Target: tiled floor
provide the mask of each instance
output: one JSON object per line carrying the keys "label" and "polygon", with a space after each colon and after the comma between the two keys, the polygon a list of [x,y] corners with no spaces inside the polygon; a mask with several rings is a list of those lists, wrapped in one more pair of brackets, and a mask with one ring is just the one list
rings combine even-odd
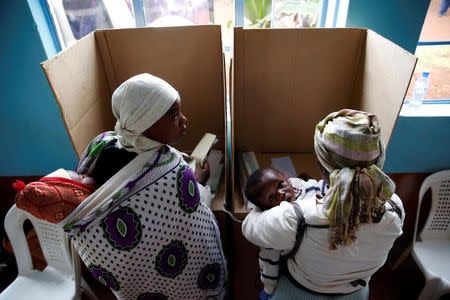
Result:
{"label": "tiled floor", "polygon": [[[372,278],[370,282],[370,295],[369,300],[404,300],[416,299],[424,285],[425,281],[420,271],[410,255],[395,271],[392,271],[388,265],[383,266]],[[0,292],[17,276],[17,272],[14,259],[2,247],[0,250]],[[101,300],[114,299],[113,295],[105,288],[101,284],[94,282],[92,278],[88,274],[85,278]],[[40,250],[33,246],[33,239],[31,236],[31,250],[34,264],[39,268],[46,267],[39,261]],[[450,294],[440,299],[450,300]],[[8,244],[3,245],[8,249]],[[83,273],[87,274],[86,268]]]}
{"label": "tiled floor", "polygon": [[[416,299],[420,292],[424,284],[424,279],[411,257],[408,257],[405,261],[396,271],[391,271],[389,267],[386,265],[380,269],[372,279],[370,283],[370,296],[369,300],[403,300]],[[6,268],[0,268],[0,289],[2,290],[10,282],[15,278],[16,274],[15,266],[10,266]],[[92,281],[88,279],[88,281],[94,289],[100,300],[114,299],[111,293],[98,284],[92,285]],[[445,298],[450,300],[450,297]]]}

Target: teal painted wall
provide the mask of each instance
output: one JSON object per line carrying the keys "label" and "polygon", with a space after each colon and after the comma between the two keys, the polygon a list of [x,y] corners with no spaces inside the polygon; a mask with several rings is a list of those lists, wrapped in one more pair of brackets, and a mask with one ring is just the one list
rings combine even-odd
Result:
{"label": "teal painted wall", "polygon": [[37,26],[33,18],[28,2],[23,0],[0,2],[0,39],[1,43],[0,52],[1,61],[0,82],[0,127],[2,131],[0,153],[0,176],[27,175],[40,175],[48,173],[59,167],[72,168],[76,165],[76,158],[63,124],[57,106],[40,65],[47,57],[39,33]]}
{"label": "teal painted wall", "polygon": [[375,1],[363,0],[351,0],[349,3],[346,26],[349,27],[359,27],[368,28],[373,30],[396,43],[410,52],[414,53],[428,8],[430,0],[379,0]]}
{"label": "teal painted wall", "polygon": [[[450,169],[450,117],[399,117],[388,147],[385,168],[387,172],[397,173],[404,172],[433,172],[444,169]],[[428,8],[430,0],[395,0],[382,0],[372,1],[354,0],[349,3],[347,22],[347,27],[360,27],[369,28],[388,38],[410,52],[414,53]]]}

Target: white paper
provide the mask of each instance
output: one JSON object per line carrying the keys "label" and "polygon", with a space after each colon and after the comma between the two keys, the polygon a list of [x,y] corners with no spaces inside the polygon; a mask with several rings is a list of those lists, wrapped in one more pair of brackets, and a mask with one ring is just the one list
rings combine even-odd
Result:
{"label": "white paper", "polygon": [[285,171],[289,176],[293,178],[297,177],[297,172],[294,166],[292,161],[289,156],[284,156],[286,157],[272,158],[272,166],[277,169],[280,170]]}

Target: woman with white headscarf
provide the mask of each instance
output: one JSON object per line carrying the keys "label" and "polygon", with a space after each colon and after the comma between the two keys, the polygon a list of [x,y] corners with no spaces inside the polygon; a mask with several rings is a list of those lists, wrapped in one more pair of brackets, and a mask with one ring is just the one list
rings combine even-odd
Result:
{"label": "woman with white headscarf", "polygon": [[288,257],[284,262],[284,269],[272,298],[273,300],[306,299],[368,299],[368,284],[371,277],[385,262],[394,242],[402,233],[402,227],[405,216],[401,200],[394,194],[395,184],[381,169],[384,163],[385,154],[377,118],[370,113],[347,109],[332,113],[317,124],[314,139],[314,148],[323,178],[330,186],[324,196],[317,194],[292,203],[283,202],[277,207],[264,211],[252,210],[242,224],[243,235],[251,242],[260,247],[271,248],[282,251]]}
{"label": "woman with white headscarf", "polygon": [[89,144],[77,168],[78,173],[92,176],[100,187],[60,224],[68,231],[81,258],[95,278],[110,288],[118,299],[203,299],[223,296],[223,287],[227,272],[217,223],[212,212],[206,204],[211,196],[209,190],[202,185],[207,180],[208,170],[199,166],[194,174],[178,151],[171,147],[182,137],[186,129],[186,119],[180,109],[180,98],[178,92],[164,80],[149,74],[140,74],[129,79],[117,88],[112,97],[112,109],[117,120],[114,131],[102,133]]}

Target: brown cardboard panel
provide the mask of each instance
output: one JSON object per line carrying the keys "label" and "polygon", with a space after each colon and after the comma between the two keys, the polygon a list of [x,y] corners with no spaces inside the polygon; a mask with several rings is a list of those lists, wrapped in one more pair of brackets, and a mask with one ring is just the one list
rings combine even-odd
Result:
{"label": "brown cardboard panel", "polygon": [[177,146],[179,150],[188,151],[193,149],[206,131],[218,135],[221,144],[216,147],[224,150],[225,139],[224,116],[224,94],[222,50],[220,26],[205,26],[174,27],[166,28],[151,28],[103,30],[99,44],[104,55],[109,84],[114,88],[132,76],[140,73],[147,72],[160,77],[167,81],[177,89],[181,97],[182,110],[188,119],[188,130],[186,135]]}
{"label": "brown cardboard panel", "polygon": [[316,157],[314,153],[307,154],[293,153],[285,153],[281,154],[277,153],[255,153],[258,163],[260,167],[270,167],[272,164],[272,159],[282,157],[289,156],[296,170],[299,174],[305,172],[306,172],[314,178],[319,180],[321,177],[320,171],[318,168],[318,164],[316,160]]}
{"label": "brown cardboard panel", "polygon": [[366,32],[360,29],[292,29],[246,30],[236,27],[235,32],[234,73],[234,88],[233,97],[236,147],[238,151],[277,152],[298,152],[309,153],[313,151],[313,134],[315,125],[328,113],[349,106],[353,83],[359,60],[361,44]]}
{"label": "brown cardboard panel", "polygon": [[114,121],[111,110],[110,97],[111,96],[104,73],[103,64],[96,46],[94,34],[89,34],[71,47],[62,52],[56,56],[42,63],[43,68],[62,114],[63,119],[73,145],[78,156],[80,156],[91,139],[101,132],[113,129]]}
{"label": "brown cardboard panel", "polygon": [[410,53],[375,32],[368,29],[365,46],[363,49],[360,63],[352,99],[351,107],[374,113],[378,118],[382,131],[382,137],[384,142],[387,146],[404,99],[417,59]]}
{"label": "brown cardboard panel", "polygon": [[[176,148],[183,151],[191,151],[207,131],[216,134],[220,140],[215,148],[225,150],[225,124],[226,120],[224,66],[221,41],[220,26],[209,26],[100,30],[84,38],[53,58],[43,63],[43,68],[54,93],[71,139],[79,156],[90,140],[100,132],[113,129],[115,121],[111,111],[111,94],[119,84],[134,75],[144,72],[148,72],[161,77],[173,85],[180,92],[183,113],[188,117],[188,133]],[[224,179],[212,205],[213,209],[219,210],[223,207],[226,194],[226,183],[228,166],[225,162]]]}
{"label": "brown cardboard panel", "polygon": [[[315,125],[329,113],[344,108],[351,108],[369,111],[377,114],[383,133],[383,141],[387,144],[393,129],[415,65],[416,59],[409,53],[372,31],[361,29],[293,29],[267,30],[246,30],[235,28],[235,48],[231,87],[232,103],[234,144],[232,144],[234,159],[232,184],[234,212],[243,216],[247,211],[244,206],[239,185],[237,159],[242,151],[256,151],[260,166],[270,165],[270,160],[274,155],[283,156],[289,153],[298,172],[307,172],[316,178],[321,178],[314,158],[313,139]],[[309,159],[303,161],[296,156],[309,155]]]}
{"label": "brown cardboard panel", "polygon": [[226,187],[225,180],[223,180],[218,190],[212,203],[211,204],[211,209],[215,211],[218,211],[223,209],[225,205],[225,199]]}

